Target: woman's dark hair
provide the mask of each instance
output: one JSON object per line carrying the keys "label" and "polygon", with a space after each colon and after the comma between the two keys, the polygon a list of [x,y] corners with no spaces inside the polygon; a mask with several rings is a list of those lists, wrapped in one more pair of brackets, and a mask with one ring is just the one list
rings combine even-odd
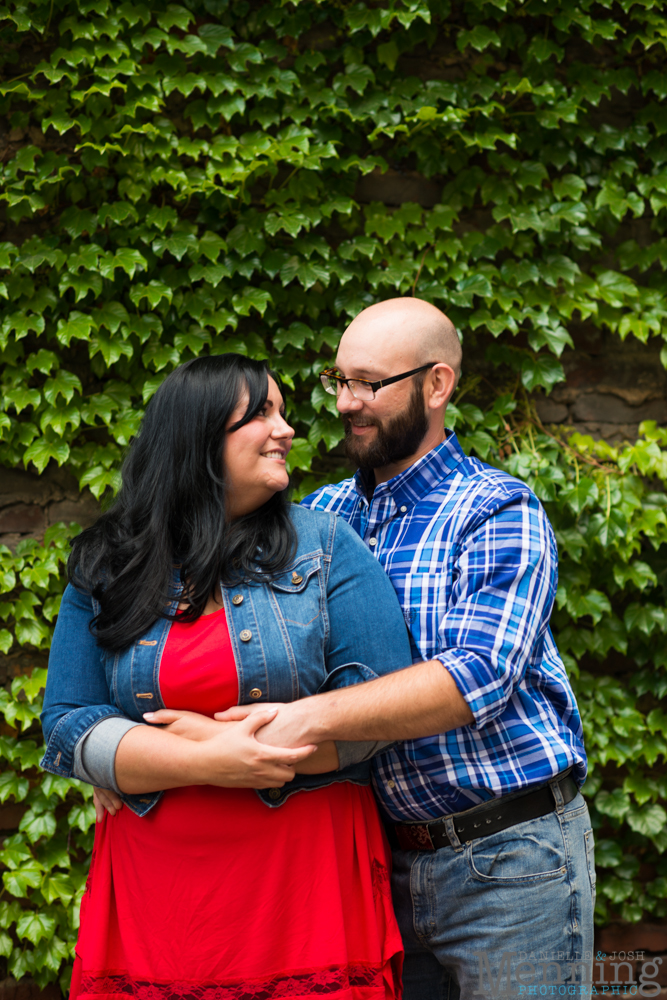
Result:
{"label": "woman's dark hair", "polygon": [[247,423],[263,408],[268,396],[268,364],[235,354],[195,358],[177,368],[166,378],[149,403],[138,436],[133,440],[122,468],[122,486],[111,508],[74,540],[68,566],[69,581],[94,595],[102,608],[90,626],[100,645],[115,652],[127,647],[161,617],[167,618],[175,564],[180,564],[180,579],[187,589],[188,609],[178,613],[178,620],[193,622],[200,616],[219,581],[231,586],[240,579],[254,579],[283,570],[294,553],[296,539],[289,513],[288,491],[278,492],[259,509],[232,522],[226,521],[222,456],[226,425],[245,392],[249,395],[246,413],[228,431],[233,431]]}

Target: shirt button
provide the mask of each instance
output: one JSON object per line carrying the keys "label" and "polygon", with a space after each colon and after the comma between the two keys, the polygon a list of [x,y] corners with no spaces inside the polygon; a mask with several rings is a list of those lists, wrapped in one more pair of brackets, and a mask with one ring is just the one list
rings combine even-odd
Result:
{"label": "shirt button", "polygon": [[374,537],[372,537],[369,541],[369,545],[372,547],[376,546],[377,544],[377,539]]}
{"label": "shirt button", "polygon": [[256,699],[261,698],[262,694],[262,691],[258,688],[254,688],[250,690],[249,694],[251,698]]}
{"label": "shirt button", "polygon": [[395,782],[391,779],[387,781],[387,787],[392,790],[395,788]]}
{"label": "shirt button", "polygon": [[251,640],[252,636],[252,631],[245,629],[240,632],[239,637],[243,642],[247,642]]}
{"label": "shirt button", "polygon": [[274,800],[281,798],[282,793],[281,789],[277,788],[271,788],[269,791],[269,797]]}
{"label": "shirt button", "polygon": [[406,513],[407,511],[407,506],[404,505],[400,507],[400,512],[402,513]]}
{"label": "shirt button", "polygon": [[242,595],[238,594],[237,594],[232,597],[232,603],[237,606],[241,604],[242,604],[244,599]]}

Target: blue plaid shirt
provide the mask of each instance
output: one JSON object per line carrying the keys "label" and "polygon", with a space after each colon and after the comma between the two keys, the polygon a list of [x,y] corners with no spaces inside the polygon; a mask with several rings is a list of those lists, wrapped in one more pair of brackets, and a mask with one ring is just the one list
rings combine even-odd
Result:
{"label": "blue plaid shirt", "polygon": [[375,758],[374,777],[377,794],[388,814],[397,821],[426,820],[471,807],[479,802],[545,782],[573,764],[573,776],[580,785],[586,776],[586,759],[577,704],[548,625],[557,585],[557,552],[553,532],[540,502],[525,484],[463,453],[454,433],[401,474],[375,488],[370,503],[361,473],[338,484],[322,488],[302,501],[309,508],[337,512],[351,524],[381,563],[396,589],[410,633],[414,661],[438,659],[452,675],[474,716],[475,723],[443,734],[403,742]]}

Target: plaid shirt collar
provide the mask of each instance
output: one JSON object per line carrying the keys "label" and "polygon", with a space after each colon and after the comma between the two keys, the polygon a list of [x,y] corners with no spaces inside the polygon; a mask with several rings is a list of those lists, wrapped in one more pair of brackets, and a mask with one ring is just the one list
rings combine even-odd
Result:
{"label": "plaid shirt collar", "polygon": [[[428,452],[405,470],[389,480],[375,487],[372,493],[372,500],[377,501],[386,498],[391,498],[398,509],[404,506],[409,508],[415,505],[449,477],[466,457],[454,432],[449,430],[446,440]],[[369,487],[373,485],[371,470],[359,469],[354,475],[354,487],[364,504],[368,505]]]}

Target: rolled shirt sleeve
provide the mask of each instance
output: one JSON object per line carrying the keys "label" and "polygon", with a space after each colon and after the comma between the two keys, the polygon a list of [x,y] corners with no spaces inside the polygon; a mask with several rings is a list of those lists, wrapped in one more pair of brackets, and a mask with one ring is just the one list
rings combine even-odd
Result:
{"label": "rolled shirt sleeve", "polygon": [[477,521],[460,543],[454,566],[455,581],[450,605],[440,620],[438,634],[441,651],[435,655],[451,674],[474,716],[473,728],[480,728],[503,712],[509,699],[522,680],[530,662],[540,658],[545,634],[548,628],[557,585],[557,550],[553,532],[543,509],[534,494],[526,493]]}
{"label": "rolled shirt sleeve", "polygon": [[336,745],[339,761],[339,771],[352,765],[369,760],[376,755],[389,747],[394,746],[396,741],[360,741],[356,742],[344,741],[336,741]]}

